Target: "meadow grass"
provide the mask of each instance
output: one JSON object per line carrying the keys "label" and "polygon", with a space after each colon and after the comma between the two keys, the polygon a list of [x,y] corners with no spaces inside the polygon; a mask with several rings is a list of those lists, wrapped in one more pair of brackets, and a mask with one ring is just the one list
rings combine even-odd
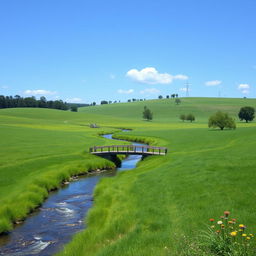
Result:
{"label": "meadow grass", "polygon": [[[247,124],[237,121],[237,129],[220,131],[207,128],[208,116],[220,109],[236,117],[240,107],[248,105],[256,107],[256,100],[240,99],[187,98],[179,105],[175,105],[173,99],[118,104],[81,108],[78,113],[63,112],[54,110],[18,109],[0,111],[1,125],[4,148],[0,151],[1,159],[7,157],[0,169],[0,180],[1,184],[0,195],[6,206],[10,205],[1,216],[11,216],[9,212],[12,208],[11,199],[27,190],[27,186],[33,186],[29,189],[36,192],[31,196],[35,203],[42,200],[34,195],[46,196],[51,183],[40,175],[58,175],[57,183],[66,178],[65,170],[70,168],[80,172],[89,160],[92,165],[95,158],[87,153],[88,146],[114,144],[98,136],[98,133],[112,131],[117,127],[132,128],[134,131],[114,135],[120,138],[132,139],[160,146],[167,146],[170,152],[165,156],[152,156],[141,161],[135,170],[120,173],[115,177],[101,180],[95,191],[95,202],[86,219],[87,229],[75,236],[59,255],[150,255],[190,255],[195,242],[208,219],[226,210],[230,210],[238,219],[252,227],[256,224],[254,217],[255,208],[254,199],[255,176],[254,171],[256,162],[255,153],[256,142],[255,137],[256,127],[255,122]],[[145,104],[154,112],[154,118],[152,122],[142,121],[142,112]],[[197,118],[195,123],[181,122],[178,115],[192,113]],[[88,123],[96,123],[103,128],[97,129],[88,129]],[[7,218],[2,218],[5,226]],[[37,186],[42,179],[43,185]],[[10,141],[8,135],[12,137]]]}
{"label": "meadow grass", "polygon": [[[256,232],[252,228],[256,223],[254,216],[256,208],[254,201],[255,175],[254,171],[256,163],[255,154],[255,122],[246,127],[240,121],[236,130],[228,130],[220,131],[207,128],[207,117],[219,109],[225,110],[235,117],[243,100],[220,100],[220,106],[217,99],[201,99],[204,116],[200,116],[197,104],[198,99],[190,99],[190,112],[194,113],[199,121],[195,123],[183,123],[178,120],[178,113],[175,108],[181,108],[184,113],[186,107],[172,105],[167,101],[149,102],[155,106],[155,119],[151,122],[138,121],[138,125],[135,125],[134,116],[135,111],[125,112],[125,108],[129,109],[129,103],[122,106],[110,106],[102,108],[102,112],[106,113],[107,109],[115,109],[114,115],[123,118],[121,113],[129,113],[129,123],[134,125],[134,131],[120,134],[116,137],[144,141],[169,148],[169,155],[149,157],[142,161],[135,170],[121,173],[115,178],[102,180],[95,191],[95,204],[86,220],[88,225],[88,229],[75,236],[73,240],[59,255],[130,255],[195,255],[210,255],[211,252],[195,251],[195,243],[206,226],[210,217],[216,216],[225,210],[230,210],[238,219],[242,223],[247,223],[250,228],[248,232]],[[83,109],[83,112],[93,111],[100,115],[100,106],[95,109]],[[162,124],[163,119],[157,118],[159,112],[166,115],[166,123]],[[142,113],[143,103],[135,103]],[[171,111],[165,110],[164,104],[170,104]],[[249,102],[255,106],[255,100]]]}
{"label": "meadow grass", "polygon": [[0,159],[0,233],[8,231],[12,228],[12,224],[16,221],[23,220],[35,207],[39,206],[48,195],[48,192],[59,187],[63,181],[67,180],[72,176],[96,169],[113,168],[116,166],[111,162],[106,160],[92,155],[88,153],[89,147],[95,145],[101,145],[108,140],[99,137],[97,133],[104,133],[113,131],[113,128],[96,129],[95,131],[88,127],[88,119],[70,112],[42,109],[5,109],[0,111],[0,132],[1,136]]}

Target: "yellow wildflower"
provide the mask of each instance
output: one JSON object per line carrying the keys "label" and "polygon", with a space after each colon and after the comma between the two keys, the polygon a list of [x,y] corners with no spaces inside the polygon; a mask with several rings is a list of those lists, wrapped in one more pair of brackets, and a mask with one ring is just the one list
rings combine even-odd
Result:
{"label": "yellow wildflower", "polygon": [[252,239],[248,236],[245,238],[248,240]]}
{"label": "yellow wildflower", "polygon": [[248,236],[244,233],[244,234],[241,235],[244,237]]}
{"label": "yellow wildflower", "polygon": [[237,232],[234,231],[229,234],[234,237],[235,236],[237,235]]}

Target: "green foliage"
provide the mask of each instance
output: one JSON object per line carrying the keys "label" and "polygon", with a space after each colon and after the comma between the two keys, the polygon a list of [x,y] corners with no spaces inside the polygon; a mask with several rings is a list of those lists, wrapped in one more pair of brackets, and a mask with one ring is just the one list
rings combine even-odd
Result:
{"label": "green foliage", "polygon": [[184,122],[185,119],[186,121],[186,115],[185,114],[181,114],[180,117],[180,119]]}
{"label": "green foliage", "polygon": [[101,105],[108,104],[108,101],[104,100],[102,100],[101,103]]}
{"label": "green foliage", "polygon": [[71,107],[71,111],[73,112],[77,112],[78,111],[78,107],[74,105],[72,106]]}
{"label": "green foliage", "polygon": [[227,113],[224,113],[220,111],[217,112],[209,118],[208,125],[209,129],[211,127],[215,128],[217,127],[221,129],[222,131],[225,128],[231,129],[235,129],[236,127],[236,125],[234,119],[230,117]]}
{"label": "green foliage", "polygon": [[254,119],[255,115],[255,109],[253,107],[247,106],[246,107],[242,107],[239,112],[238,114],[239,118],[241,121],[244,120],[245,120],[247,124],[248,121],[252,121]]}
{"label": "green foliage", "polygon": [[37,100],[34,96],[30,97],[26,97],[24,98],[18,95],[12,96],[8,96],[0,95],[0,109],[5,108],[15,108],[26,107],[33,108],[31,107],[46,108],[50,108],[55,109],[66,110],[69,108],[67,103],[66,103],[61,100],[49,101],[48,102],[44,96],[40,97],[40,100]]}
{"label": "green foliage", "polygon": [[181,99],[177,98],[176,97],[175,102],[178,106],[181,102]]}
{"label": "green foliage", "polygon": [[143,118],[144,119],[148,120],[148,121],[153,119],[153,114],[151,110],[145,106],[144,105]]}
{"label": "green foliage", "polygon": [[194,115],[190,113],[190,115],[189,113],[186,117],[186,121],[187,120],[191,122],[195,121],[195,116]]}
{"label": "green foliage", "polygon": [[184,120],[190,121],[191,122],[195,121],[195,116],[194,115],[190,113],[190,114],[187,115],[183,114],[180,115],[180,119],[184,122]]}

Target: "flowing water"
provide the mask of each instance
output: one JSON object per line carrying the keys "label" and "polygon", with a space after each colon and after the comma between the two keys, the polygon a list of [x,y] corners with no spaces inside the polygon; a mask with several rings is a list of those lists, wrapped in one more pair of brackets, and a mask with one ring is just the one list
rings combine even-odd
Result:
{"label": "flowing water", "polygon": [[[141,160],[141,155],[131,155],[122,161],[121,167],[116,170],[81,177],[77,178],[69,184],[67,184],[55,192],[51,193],[46,201],[32,214],[21,224],[16,226],[15,229],[6,235],[0,236],[0,255],[17,256],[29,256],[34,255],[45,256],[52,255],[62,249],[65,244],[69,242],[74,234],[86,228],[86,223],[84,223],[85,216],[93,204],[93,193],[95,186],[101,178],[115,175],[117,171],[122,171],[134,168],[136,167],[137,162]],[[102,136],[112,140],[112,134],[104,135]],[[145,145],[138,143],[132,143],[135,145]]]}

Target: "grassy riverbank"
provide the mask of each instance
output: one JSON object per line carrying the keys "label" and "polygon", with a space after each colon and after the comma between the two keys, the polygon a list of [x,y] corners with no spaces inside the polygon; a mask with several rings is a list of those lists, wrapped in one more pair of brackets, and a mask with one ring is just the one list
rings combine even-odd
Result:
{"label": "grassy riverbank", "polygon": [[100,138],[97,134],[97,132],[105,133],[104,132],[113,130],[113,128],[105,128],[94,130],[88,127],[88,115],[85,116],[80,114],[55,110],[41,109],[28,109],[8,109],[0,110],[0,129],[1,139],[0,156],[1,160],[0,167],[0,233],[10,230],[14,222],[22,220],[48,196],[48,192],[59,187],[63,181],[68,180],[71,176],[84,173],[90,170],[109,168],[114,168],[114,163],[95,156],[88,154],[89,146],[105,144],[107,140]]}
{"label": "grassy riverbank", "polygon": [[[168,155],[163,157],[159,156],[150,157],[141,162],[135,170],[120,173],[117,177],[102,180],[95,190],[95,203],[86,220],[88,228],[76,236],[60,255],[130,255],[180,255],[187,250],[192,256],[191,249],[192,243],[204,227],[210,217],[217,217],[225,210],[229,210],[243,223],[248,225],[248,229],[252,232],[256,223],[254,218],[255,206],[254,188],[256,184],[254,170],[256,165],[255,150],[256,122],[246,124],[238,121],[236,130],[228,131],[214,131],[207,128],[208,116],[218,110],[223,110],[235,117],[242,105],[256,106],[256,100],[242,99],[187,98],[179,105],[175,104],[173,99],[118,104],[81,108],[79,113],[75,113],[42,109],[14,109],[0,110],[1,147],[0,152],[1,161],[0,172],[0,227],[10,228],[10,220],[26,214],[46,196],[49,189],[58,186],[62,180],[75,173],[82,172],[95,167],[112,166],[110,162],[88,155],[88,148],[93,145],[105,145],[114,143],[97,136],[99,132],[113,131],[117,127],[133,128],[133,131],[122,135],[129,139],[143,140],[161,146],[166,146],[170,149]],[[141,115],[145,104],[154,112],[153,122],[142,121]],[[197,119],[195,123],[183,122],[179,120],[179,115],[193,113]],[[91,129],[86,125],[94,122],[103,128]],[[19,202],[17,208],[14,202]]]}
{"label": "grassy riverbank", "polygon": [[[94,113],[114,116],[123,119],[127,118],[127,125],[134,126],[135,130],[120,137],[139,140],[147,138],[153,143],[169,147],[169,154],[164,157],[151,157],[141,162],[136,170],[120,173],[116,178],[102,180],[95,192],[95,205],[87,217],[88,229],[74,237],[73,241],[58,255],[130,255],[202,255],[202,252],[197,251],[194,244],[202,230],[206,230],[209,218],[220,216],[224,210],[230,210],[238,219],[239,223],[247,223],[249,232],[256,232],[254,213],[256,209],[254,188],[256,184],[254,170],[256,165],[255,152],[256,143],[255,136],[256,128],[254,123],[246,124],[238,122],[236,130],[224,131],[208,130],[207,125],[208,116],[217,110],[221,109],[235,116],[239,109],[244,103],[244,99],[185,99],[181,105],[177,106],[172,102],[167,100],[109,106],[92,109],[81,109],[86,113]],[[144,104],[153,109],[155,117],[152,123],[139,120]],[[193,113],[198,121],[194,123],[184,123],[178,120],[179,113]],[[252,100],[246,104],[256,106],[256,101]],[[208,251],[205,255],[211,255]],[[201,102],[198,107],[197,101]]]}

